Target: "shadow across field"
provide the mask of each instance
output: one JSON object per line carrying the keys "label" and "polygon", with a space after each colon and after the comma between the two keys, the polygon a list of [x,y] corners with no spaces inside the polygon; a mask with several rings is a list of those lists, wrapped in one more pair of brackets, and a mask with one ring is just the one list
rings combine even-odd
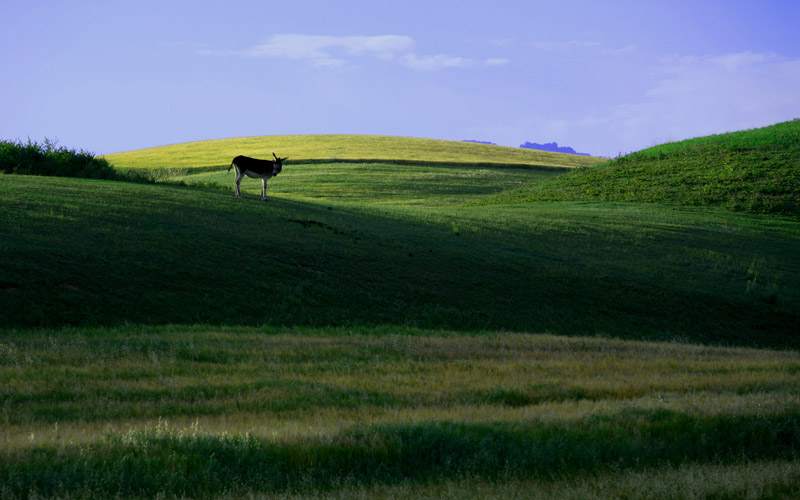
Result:
{"label": "shadow across field", "polygon": [[90,182],[67,179],[37,179],[34,194],[25,178],[6,178],[0,196],[0,234],[3,238],[0,323],[7,327],[55,327],[67,325],[182,324],[321,326],[394,324],[420,327],[474,330],[491,329],[595,335],[794,348],[800,346],[795,326],[800,322],[797,306],[797,223],[790,220],[750,218],[736,214],[632,205],[566,204],[454,208],[363,208],[350,205],[293,201],[280,197],[268,204],[235,198],[229,193],[166,186]]}

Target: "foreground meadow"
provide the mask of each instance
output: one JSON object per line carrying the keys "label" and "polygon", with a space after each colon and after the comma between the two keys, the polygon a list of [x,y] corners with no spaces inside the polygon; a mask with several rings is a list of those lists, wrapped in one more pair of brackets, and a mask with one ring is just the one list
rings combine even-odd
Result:
{"label": "foreground meadow", "polygon": [[[684,498],[688,490],[739,494],[750,490],[787,495],[800,492],[800,475],[795,446],[800,438],[800,356],[795,352],[491,332],[471,334],[386,327],[360,330],[336,329],[128,327],[112,329],[17,331],[5,334],[0,345],[0,384],[2,388],[0,493],[4,498],[121,496],[234,497],[247,494],[312,496],[335,490],[339,498],[414,495],[441,497],[479,494],[533,498],[548,491],[581,497],[593,491],[602,496],[619,487],[638,498]],[[747,470],[747,482],[729,480]]]}

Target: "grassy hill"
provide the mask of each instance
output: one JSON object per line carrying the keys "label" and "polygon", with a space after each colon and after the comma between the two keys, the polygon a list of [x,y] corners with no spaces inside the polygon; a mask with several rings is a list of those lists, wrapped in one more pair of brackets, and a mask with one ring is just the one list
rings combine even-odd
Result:
{"label": "grassy hill", "polygon": [[630,201],[687,205],[720,206],[735,210],[763,213],[778,213],[800,215],[800,121],[795,120],[764,128],[704,137],[657,146],[613,160],[598,166],[581,168],[547,182],[536,183],[502,194],[484,203],[514,203],[553,200],[581,200]]}
{"label": "grassy hill", "polygon": [[597,158],[553,153],[516,148],[452,141],[416,138],[361,135],[291,135],[279,136],[249,137],[185,143],[106,155],[106,159],[120,169],[137,168],[186,168],[212,166],[228,166],[233,158],[239,154],[261,158],[272,158],[273,152],[283,157],[290,157],[290,163],[330,162],[334,161],[353,162],[408,162],[418,164],[427,162],[487,165],[521,165],[571,168],[595,164],[603,160]]}

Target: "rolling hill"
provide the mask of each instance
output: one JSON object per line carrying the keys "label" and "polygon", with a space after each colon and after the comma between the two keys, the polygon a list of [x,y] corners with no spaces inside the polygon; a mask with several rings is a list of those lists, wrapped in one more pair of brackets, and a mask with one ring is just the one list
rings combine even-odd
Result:
{"label": "rolling hill", "polygon": [[575,157],[568,155],[498,146],[492,147],[473,143],[416,138],[361,135],[292,135],[236,138],[186,143],[106,155],[106,159],[118,168],[186,168],[229,165],[232,158],[240,154],[262,158],[272,158],[273,151],[283,157],[287,155],[292,163],[331,162],[402,162],[419,164],[424,162],[487,165],[521,165],[572,168],[596,164],[604,160],[591,157]]}
{"label": "rolling hill", "polygon": [[485,203],[518,203],[559,200],[629,201],[706,206],[720,206],[735,210],[760,213],[778,213],[800,215],[800,119],[763,128],[709,136],[657,146],[613,160],[598,166],[577,169],[565,175],[504,193]]}

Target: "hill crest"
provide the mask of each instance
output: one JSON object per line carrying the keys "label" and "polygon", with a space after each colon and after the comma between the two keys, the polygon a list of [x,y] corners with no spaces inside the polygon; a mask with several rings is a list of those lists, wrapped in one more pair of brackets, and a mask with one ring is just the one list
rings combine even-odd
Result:
{"label": "hill crest", "polygon": [[571,168],[598,164],[602,159],[523,149],[435,139],[372,135],[282,135],[276,136],[260,136],[190,142],[105,155],[106,159],[118,168],[186,168],[225,165],[235,156],[241,154],[255,157],[270,158],[273,152],[289,157],[292,163],[331,161],[352,162],[375,161],[429,162],[464,164],[501,165],[520,165]]}

